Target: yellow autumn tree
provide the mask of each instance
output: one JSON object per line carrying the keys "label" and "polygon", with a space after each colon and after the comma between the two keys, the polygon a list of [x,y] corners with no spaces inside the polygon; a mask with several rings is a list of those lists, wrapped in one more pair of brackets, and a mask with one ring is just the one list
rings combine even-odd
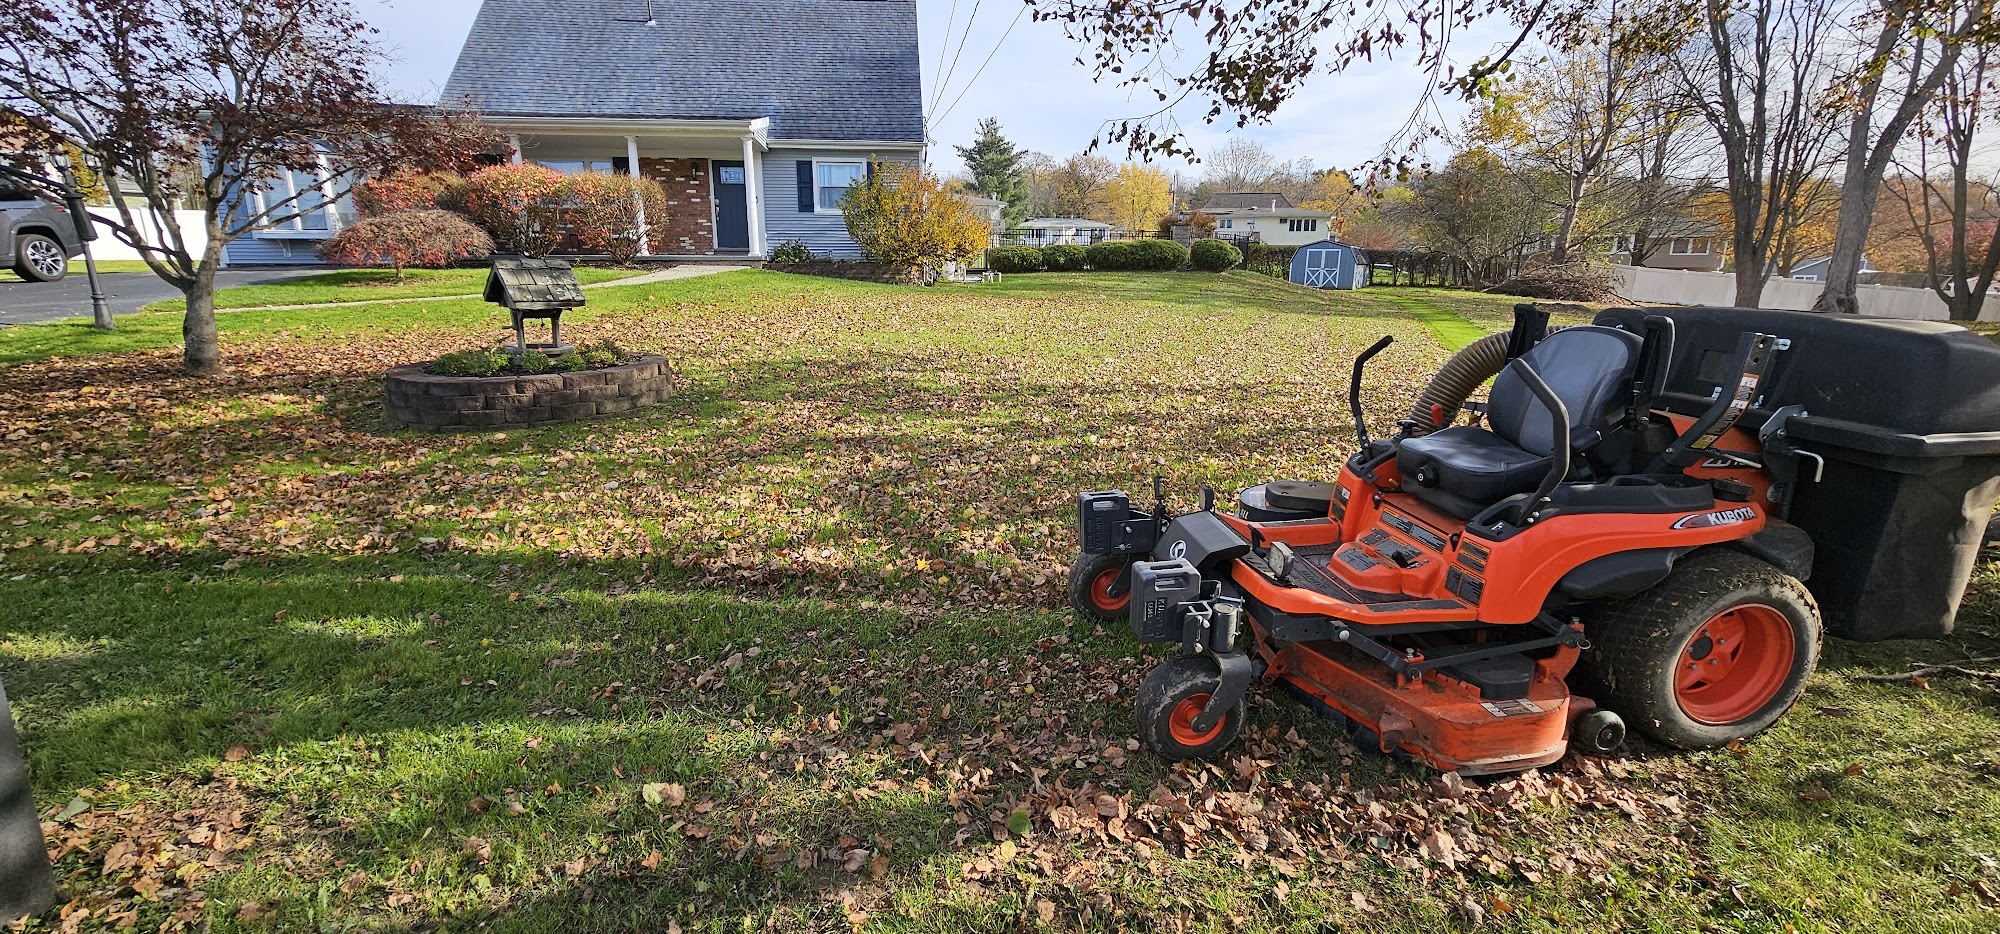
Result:
{"label": "yellow autumn tree", "polygon": [[987,221],[978,215],[967,199],[949,190],[942,180],[918,167],[902,163],[877,161],[866,180],[850,186],[840,202],[848,230],[868,257],[887,266],[904,282],[923,283],[946,263],[966,260],[986,246],[991,232]]}
{"label": "yellow autumn tree", "polygon": [[1108,221],[1127,231],[1151,230],[1158,226],[1159,219],[1172,209],[1171,187],[1166,174],[1157,168],[1129,162],[1121,166],[1105,187],[1105,209]]}

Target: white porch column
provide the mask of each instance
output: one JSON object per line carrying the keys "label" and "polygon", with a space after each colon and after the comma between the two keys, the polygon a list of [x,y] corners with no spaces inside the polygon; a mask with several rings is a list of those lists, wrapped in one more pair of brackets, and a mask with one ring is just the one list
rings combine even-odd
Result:
{"label": "white porch column", "polygon": [[746,204],[748,219],[748,234],[750,257],[761,258],[768,254],[765,248],[763,232],[763,213],[761,201],[761,167],[754,137],[746,137],[743,141],[743,159],[745,167],[746,195]]}
{"label": "white porch column", "polygon": [[[635,193],[640,241],[637,253],[642,256],[650,256],[650,237],[646,208],[643,198]],[[636,181],[642,178],[638,145],[638,137],[634,135],[626,135],[628,170],[630,177]]]}
{"label": "white porch column", "polygon": [[522,147],[521,138],[518,134],[511,134],[509,139],[512,150],[511,162],[515,165],[519,165],[523,163]]}

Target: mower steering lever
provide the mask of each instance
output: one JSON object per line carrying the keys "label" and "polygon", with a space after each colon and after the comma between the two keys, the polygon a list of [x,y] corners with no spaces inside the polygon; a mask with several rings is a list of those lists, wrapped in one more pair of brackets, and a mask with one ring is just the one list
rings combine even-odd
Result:
{"label": "mower steering lever", "polygon": [[1361,391],[1365,366],[1371,359],[1392,344],[1394,340],[1393,335],[1385,335],[1358,356],[1355,362],[1351,373],[1349,402],[1360,448],[1364,452],[1369,448],[1370,442],[1361,401]]}

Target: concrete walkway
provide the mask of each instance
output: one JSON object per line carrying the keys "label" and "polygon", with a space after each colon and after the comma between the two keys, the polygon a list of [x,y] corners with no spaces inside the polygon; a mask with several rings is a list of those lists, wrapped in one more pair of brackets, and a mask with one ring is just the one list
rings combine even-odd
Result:
{"label": "concrete walkway", "polygon": [[[620,287],[704,276],[754,267],[747,265],[713,264],[688,264],[631,277],[583,285],[585,291],[615,287]],[[218,309],[218,313],[226,312],[292,310],[303,310],[371,305],[446,301],[482,298],[482,293],[322,303],[257,306],[225,309]]]}

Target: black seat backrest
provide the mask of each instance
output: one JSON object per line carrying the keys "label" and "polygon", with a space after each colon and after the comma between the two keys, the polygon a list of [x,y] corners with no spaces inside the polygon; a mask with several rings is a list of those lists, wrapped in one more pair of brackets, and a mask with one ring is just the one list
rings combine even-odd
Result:
{"label": "black seat backrest", "polygon": [[[1629,332],[1599,326],[1578,326],[1553,332],[1523,357],[1563,402],[1572,425],[1571,446],[1587,446],[1611,428],[1617,417],[1622,416],[1643,341]],[[1488,423],[1493,433],[1522,449],[1541,455],[1553,455],[1551,414],[1511,370],[1501,370],[1489,398]]]}

